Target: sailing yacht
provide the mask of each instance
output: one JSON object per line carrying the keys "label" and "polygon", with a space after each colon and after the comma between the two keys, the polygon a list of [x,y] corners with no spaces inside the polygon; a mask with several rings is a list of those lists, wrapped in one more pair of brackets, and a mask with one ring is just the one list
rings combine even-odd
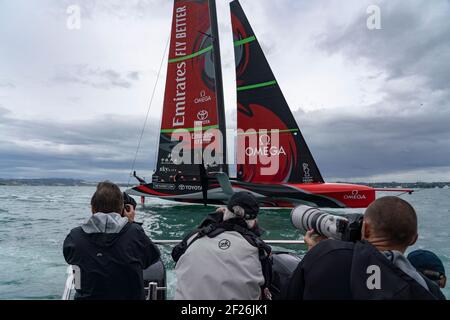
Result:
{"label": "sailing yacht", "polygon": [[[236,178],[230,178],[227,157],[226,124],[219,38],[215,0],[175,0],[164,102],[158,149],[158,160],[151,182],[140,184],[128,190],[128,194],[143,197],[155,197],[179,202],[224,205],[233,192],[245,190],[254,194],[263,207],[294,207],[298,205],[333,208],[365,208],[375,199],[377,189],[362,185],[330,183],[325,182],[275,77],[253,30],[238,0],[230,2],[235,57],[237,102],[237,152]],[[177,139],[180,130],[187,133],[187,147],[180,154],[192,153],[188,160],[194,159],[196,147],[203,153],[213,139],[219,146],[214,153],[216,162],[177,161],[174,152],[181,140]],[[276,170],[269,173],[268,163],[276,159]],[[212,131],[218,133],[221,138],[207,139],[206,135]]]}

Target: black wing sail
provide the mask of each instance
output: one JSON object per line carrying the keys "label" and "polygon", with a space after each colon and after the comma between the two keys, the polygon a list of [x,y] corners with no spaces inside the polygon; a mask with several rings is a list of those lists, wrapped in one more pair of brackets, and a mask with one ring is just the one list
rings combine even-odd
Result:
{"label": "black wing sail", "polygon": [[249,158],[261,154],[261,150],[252,150],[248,148],[249,139],[245,138],[245,146],[237,145],[238,159],[245,159],[245,163],[238,163],[237,172],[238,179],[241,181],[257,183],[324,183],[323,178],[297,124],[251,27],[239,2],[236,0],[230,3],[235,51],[238,109],[238,118],[237,127],[244,132],[245,137],[251,128],[258,132],[262,130],[277,130],[279,134],[279,146],[270,146],[271,153],[279,155],[279,169],[275,175],[263,175],[260,170],[267,165],[257,160],[253,163]]}

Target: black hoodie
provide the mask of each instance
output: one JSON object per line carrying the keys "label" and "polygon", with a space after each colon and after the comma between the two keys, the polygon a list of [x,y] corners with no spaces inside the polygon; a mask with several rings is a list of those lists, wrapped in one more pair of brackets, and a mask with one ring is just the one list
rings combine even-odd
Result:
{"label": "black hoodie", "polygon": [[[315,300],[437,300],[445,298],[436,287],[429,288],[435,284],[425,281],[429,289],[426,288],[394,264],[384,255],[368,242],[364,241],[353,243],[334,240],[327,240],[319,243],[308,252],[298,266],[293,275],[286,293],[286,299]],[[371,266],[378,266],[380,271],[380,289],[369,289],[367,281],[373,273],[367,269]]]}
{"label": "black hoodie", "polygon": [[144,299],[144,293],[143,270],[157,261],[160,256],[159,250],[149,239],[140,225],[127,222],[126,218],[122,218],[117,214],[107,214],[99,213],[92,216],[86,224],[71,231],[64,241],[63,252],[67,263],[78,266],[81,271],[81,289],[77,290],[75,299],[80,300],[139,300]]}

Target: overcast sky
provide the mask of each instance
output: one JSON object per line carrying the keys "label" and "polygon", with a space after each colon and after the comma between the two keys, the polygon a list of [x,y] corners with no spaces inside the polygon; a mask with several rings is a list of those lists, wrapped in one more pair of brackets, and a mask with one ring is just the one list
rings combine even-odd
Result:
{"label": "overcast sky", "polygon": [[[393,0],[379,1],[345,0],[240,0],[326,181],[450,181],[450,0]],[[173,2],[169,0],[0,0],[0,178],[72,177],[91,180],[110,179],[117,181],[127,181],[153,88],[169,35]],[[234,62],[228,0],[217,0],[220,26],[227,114],[229,119],[234,119],[236,106]],[[157,133],[159,129],[166,67],[165,61],[135,169],[148,178],[154,168]],[[67,29],[67,7],[78,4],[81,9],[81,30]],[[381,30],[367,29],[368,6],[373,4],[381,8]]]}

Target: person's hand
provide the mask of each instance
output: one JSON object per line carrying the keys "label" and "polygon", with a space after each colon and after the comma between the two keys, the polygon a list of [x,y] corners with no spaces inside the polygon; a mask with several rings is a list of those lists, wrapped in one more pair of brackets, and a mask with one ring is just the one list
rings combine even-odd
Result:
{"label": "person's hand", "polygon": [[307,231],[304,237],[304,240],[307,246],[308,246],[308,250],[309,250],[321,241],[326,240],[327,238],[316,233],[315,232],[312,228],[311,230]]}
{"label": "person's hand", "polygon": [[216,209],[216,213],[220,213],[224,214],[226,210],[226,208],[224,207],[220,207]]}
{"label": "person's hand", "polygon": [[128,218],[129,222],[134,222],[135,216],[135,210],[133,206],[128,204],[124,206],[123,215]]}

